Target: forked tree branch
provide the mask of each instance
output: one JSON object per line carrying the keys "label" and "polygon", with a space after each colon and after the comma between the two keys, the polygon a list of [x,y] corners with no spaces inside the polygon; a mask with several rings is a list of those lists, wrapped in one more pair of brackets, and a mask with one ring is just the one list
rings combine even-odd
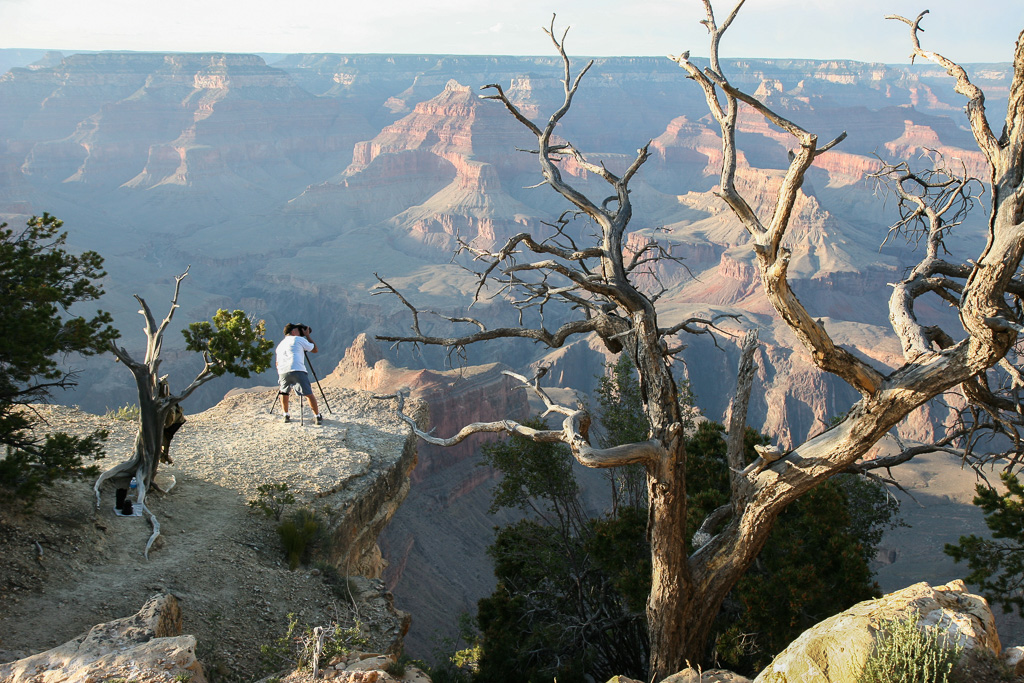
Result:
{"label": "forked tree branch", "polygon": [[452,437],[438,437],[421,430],[413,417],[404,412],[406,393],[402,392],[374,398],[396,400],[396,410],[400,418],[407,423],[417,437],[431,444],[444,447],[456,445],[473,434],[488,433],[503,433],[520,436],[535,442],[546,443],[563,443],[569,446],[577,460],[588,467],[601,468],[616,467],[633,464],[651,465],[665,457],[665,448],[656,440],[617,445],[609,448],[593,448],[589,442],[590,415],[582,408],[572,408],[556,404],[540,386],[538,377],[532,382],[522,375],[506,370],[504,374],[520,382],[521,387],[531,391],[544,401],[546,409],[542,417],[551,414],[563,415],[562,430],[539,430],[510,419],[465,425]]}
{"label": "forked tree branch", "polygon": [[[731,85],[722,71],[718,54],[718,47],[722,36],[744,2],[738,2],[726,22],[720,27],[716,24],[710,0],[704,1],[707,18],[703,22],[711,34],[711,67],[702,71],[689,61],[688,53],[673,58],[703,89],[709,107],[719,122],[722,136],[723,156],[719,193],[754,239],[754,246],[768,299],[811,354],[813,362],[821,369],[839,376],[865,396],[876,392],[882,385],[883,375],[864,360],[839,347],[807,311],[793,292],[788,281],[789,250],[781,246],[793,216],[793,210],[806,172],[816,157],[845,138],[845,132],[821,149],[817,149],[817,137],[801,128],[756,99]],[[794,137],[799,145],[782,180],[774,210],[766,226],[736,188],[737,150],[735,136],[740,101],[744,103]],[[720,92],[728,106],[721,108]]]}
{"label": "forked tree branch", "polygon": [[[905,359],[910,362],[931,351],[938,340],[936,326],[921,324],[914,311],[915,300],[927,293],[933,293],[944,299],[952,306],[959,308],[965,282],[974,270],[970,265],[950,263],[939,256],[946,250],[944,240],[951,230],[962,223],[967,214],[983,193],[980,183],[968,175],[963,162],[955,169],[946,164],[941,154],[933,152],[925,157],[932,166],[928,169],[915,172],[905,160],[894,164],[883,163],[881,168],[868,176],[875,179],[881,191],[894,193],[900,217],[890,228],[885,241],[900,235],[910,243],[926,242],[921,260],[902,281],[894,284],[889,306],[891,326],[901,342]],[[942,331],[942,338],[952,338],[948,332]],[[949,349],[952,343],[941,346]]]}
{"label": "forked tree branch", "polygon": [[376,339],[396,343],[418,343],[453,348],[501,338],[518,338],[531,339],[543,343],[551,348],[559,348],[571,338],[578,335],[596,332],[604,339],[610,339],[629,329],[629,323],[620,317],[603,314],[585,319],[572,320],[563,324],[552,332],[545,328],[503,327],[488,329],[484,323],[476,319],[451,317],[431,311],[429,312],[449,322],[459,322],[472,324],[478,328],[478,332],[460,336],[442,337],[425,334],[420,327],[419,317],[421,312],[413,305],[395,288],[378,276],[379,284],[375,293],[389,293],[399,298],[413,313],[413,335],[377,335]]}

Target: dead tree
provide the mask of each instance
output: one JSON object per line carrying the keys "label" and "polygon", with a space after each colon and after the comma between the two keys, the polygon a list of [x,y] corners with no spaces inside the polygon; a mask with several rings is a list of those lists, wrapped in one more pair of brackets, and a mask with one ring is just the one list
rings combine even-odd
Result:
{"label": "dead tree", "polygon": [[[1005,132],[996,138],[985,119],[984,97],[958,65],[918,45],[918,19],[910,22],[915,54],[945,66],[956,80],[956,90],[966,96],[974,136],[992,167],[988,244],[977,260],[955,265],[939,258],[938,243],[957,220],[958,204],[919,192],[924,208],[908,195],[906,206],[917,205],[930,241],[922,262],[895,288],[889,305],[894,330],[903,344],[905,364],[893,372],[880,369],[836,344],[794,295],[787,277],[790,250],[783,246],[798,194],[810,164],[846,136],[819,146],[817,137],[729,83],[719,60],[719,42],[744,2],[739,2],[722,25],[717,24],[710,0],[703,0],[710,39],[710,65],[703,70],[689,61],[689,53],[673,58],[704,91],[710,111],[721,127],[724,153],[719,194],[749,233],[767,298],[819,368],[846,381],[862,395],[839,422],[786,453],[767,448],[752,468],[735,461],[731,500],[701,525],[694,551],[687,553],[685,455],[680,408],[669,362],[681,348],[675,336],[684,331],[706,331],[711,321],[687,321],[670,326],[660,325],[655,307],[659,294],[645,293],[634,284],[639,266],[665,254],[654,244],[632,254],[625,249],[626,230],[632,213],[628,185],[648,156],[646,145],[620,176],[589,160],[568,141],[555,139],[553,132],[570,107],[589,64],[573,78],[562,39],[548,32],[563,61],[564,102],[543,126],[531,122],[496,83],[484,88],[537,138],[536,154],[544,181],[596,227],[593,243],[577,244],[560,223],[546,240],[523,232],[495,251],[461,245],[482,264],[476,298],[494,295],[492,285],[522,310],[563,302],[581,315],[549,331],[544,325],[489,329],[480,319],[439,316],[446,322],[474,325],[473,333],[449,336],[432,336],[421,329],[422,312],[382,278],[380,290],[396,295],[412,311],[412,334],[381,336],[381,340],[439,345],[460,351],[469,344],[501,338],[523,338],[558,348],[574,335],[597,334],[614,353],[628,353],[636,366],[650,431],[649,440],[607,448],[592,448],[588,438],[589,415],[583,408],[555,405],[536,379],[518,378],[546,402],[548,414],[563,416],[562,429],[534,430],[510,420],[468,425],[450,439],[417,432],[422,439],[449,446],[476,432],[513,432],[534,440],[566,442],[579,462],[594,468],[640,463],[646,469],[650,508],[649,530],[653,573],[647,613],[651,642],[650,675],[656,681],[702,658],[710,630],[724,598],[763,548],[776,518],[790,502],[837,473],[870,469],[861,459],[913,409],[960,386],[965,397],[1007,428],[1008,399],[990,388],[987,372],[1008,358],[1023,328],[1017,276],[1024,248],[1024,158],[1024,40],[1018,41]],[[771,215],[760,217],[736,188],[737,150],[735,136],[740,105],[748,106],[794,138],[794,148]],[[913,302],[927,292],[936,292],[958,307],[964,331],[955,336],[916,319]],[[564,178],[559,165],[567,159],[609,184],[612,196],[600,202],[588,197]],[[920,450],[908,449],[896,459],[911,457]],[[953,440],[923,450],[953,447]]]}
{"label": "dead tree", "polygon": [[269,367],[271,342],[263,338],[265,325],[262,320],[255,324],[241,311],[218,311],[211,322],[192,323],[184,333],[188,350],[200,352],[205,364],[187,387],[177,395],[172,393],[165,376],[160,375],[161,357],[165,333],[177,309],[181,282],[189,275],[187,269],[177,277],[169,310],[163,320],[158,324],[148,304],[139,295],[134,295],[141,307],[139,312],[145,319],[146,349],[142,362],[137,360],[124,348],[111,343],[111,349],[117,359],[131,371],[137,387],[139,406],[139,426],[132,455],[129,459],[102,473],[93,486],[98,508],[101,500],[100,486],[108,481],[118,488],[126,488],[133,477],[137,480],[138,497],[135,504],[150,515],[153,531],[145,550],[146,555],[159,533],[159,522],[145,504],[147,494],[153,483],[160,462],[170,439],[166,434],[169,425],[174,425],[179,405],[202,385],[227,372],[240,377],[248,377],[252,371],[258,373]]}

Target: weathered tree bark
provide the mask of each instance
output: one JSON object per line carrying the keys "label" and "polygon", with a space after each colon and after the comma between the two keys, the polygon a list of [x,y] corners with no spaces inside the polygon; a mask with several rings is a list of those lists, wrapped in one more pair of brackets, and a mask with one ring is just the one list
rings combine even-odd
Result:
{"label": "weathered tree bark", "polygon": [[[668,341],[681,332],[707,331],[715,320],[691,320],[660,328],[655,306],[658,296],[639,291],[630,278],[642,264],[672,255],[653,243],[631,256],[624,254],[625,234],[632,213],[628,185],[649,155],[643,146],[621,177],[588,159],[569,142],[554,139],[554,129],[568,110],[589,64],[573,79],[562,39],[547,31],[564,62],[564,102],[542,127],[529,120],[496,83],[484,88],[538,139],[537,155],[544,181],[595,224],[600,234],[591,246],[581,247],[567,234],[565,215],[546,239],[520,233],[495,252],[463,244],[461,249],[487,265],[479,274],[478,299],[488,282],[497,282],[519,310],[562,302],[582,312],[582,317],[555,329],[519,327],[489,329],[477,319],[441,317],[450,323],[475,325],[477,332],[447,337],[428,336],[420,330],[420,311],[381,278],[380,292],[397,295],[413,314],[413,335],[380,337],[382,341],[441,344],[455,349],[496,338],[520,337],[559,347],[576,334],[596,333],[611,351],[628,353],[637,369],[643,402],[652,429],[648,441],[601,449],[590,447],[587,431],[590,419],[585,410],[555,405],[535,380],[518,377],[544,400],[549,414],[563,415],[562,429],[534,430],[510,420],[470,425],[449,439],[428,436],[407,419],[418,435],[434,444],[449,445],[479,431],[516,433],[539,441],[564,441],[583,465],[597,468],[639,463],[646,467],[650,506],[652,585],[647,611],[651,642],[650,675],[655,682],[703,658],[707,637],[724,598],[762,550],[777,516],[796,498],[839,472],[869,470],[872,464],[858,461],[904,417],[927,401],[961,384],[994,415],[1012,404],[986,389],[985,372],[1004,360],[1024,326],[1018,294],[1024,291],[1015,277],[1024,251],[1024,40],[1018,42],[1005,131],[998,140],[987,127],[983,95],[957,65],[917,44],[918,21],[902,20],[911,25],[915,54],[946,67],[969,102],[968,109],[975,138],[992,166],[992,205],[987,246],[975,263],[957,266],[940,261],[930,246],[920,266],[895,288],[889,311],[904,348],[906,364],[888,374],[837,345],[797,299],[786,278],[790,252],[783,245],[805,174],[815,159],[845,138],[845,133],[820,148],[816,137],[730,84],[719,63],[718,44],[743,4],[741,0],[719,27],[710,0],[703,0],[711,41],[710,66],[700,70],[686,55],[673,58],[701,87],[722,134],[723,158],[719,194],[750,234],[766,296],[820,369],[844,379],[862,395],[840,422],[786,453],[765,450],[757,466],[734,472],[729,509],[715,511],[701,527],[701,541],[687,557],[685,452],[677,388],[669,365],[681,347]],[[737,113],[743,104],[793,136],[795,144],[773,211],[764,222],[735,187]],[[939,291],[959,306],[966,339],[953,343],[956,336],[915,320],[912,301],[927,291]],[[564,181],[557,163],[566,156],[611,187],[612,197],[597,203]],[[963,207],[946,195],[937,203],[923,191],[918,209],[930,220],[931,241],[938,244]],[[1021,425],[1020,414],[992,420],[1001,427]],[[743,424],[732,423],[729,438],[742,440]],[[1024,374],[1013,368],[1011,375],[1024,387]],[[902,458],[928,449],[907,449]],[[950,439],[935,448],[952,448]]]}
{"label": "weathered tree bark", "polygon": [[[177,403],[168,412],[165,418],[162,434],[162,445],[161,449],[160,462],[167,464],[173,464],[173,460],[170,455],[170,445],[174,436],[187,420],[186,420],[183,409]],[[169,387],[164,383],[167,388],[167,395],[169,395]]]}
{"label": "weathered tree bark", "polygon": [[186,399],[200,386],[216,376],[212,371],[214,364],[209,358],[195,379],[179,395],[172,394],[165,378],[159,375],[163,336],[178,306],[177,302],[181,284],[188,273],[187,268],[176,280],[170,308],[164,319],[158,324],[146,302],[139,295],[135,296],[141,307],[140,312],[145,319],[146,349],[143,362],[136,361],[124,348],[112,343],[111,350],[117,359],[131,371],[136,384],[140,411],[139,425],[132,456],[127,460],[101,474],[94,484],[97,508],[101,501],[101,485],[109,480],[116,488],[127,488],[131,477],[137,480],[138,499],[136,504],[149,514],[153,532],[145,548],[146,556],[159,534],[159,522],[145,504],[147,494],[157,472],[160,460],[165,451],[165,426],[180,402]]}

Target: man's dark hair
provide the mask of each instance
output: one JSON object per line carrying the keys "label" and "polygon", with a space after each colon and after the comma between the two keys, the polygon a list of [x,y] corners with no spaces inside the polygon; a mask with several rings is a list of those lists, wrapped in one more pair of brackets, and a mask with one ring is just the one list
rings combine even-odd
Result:
{"label": "man's dark hair", "polygon": [[284,335],[286,336],[290,335],[293,330],[297,329],[301,329],[305,326],[301,324],[296,324],[288,323],[284,328]]}

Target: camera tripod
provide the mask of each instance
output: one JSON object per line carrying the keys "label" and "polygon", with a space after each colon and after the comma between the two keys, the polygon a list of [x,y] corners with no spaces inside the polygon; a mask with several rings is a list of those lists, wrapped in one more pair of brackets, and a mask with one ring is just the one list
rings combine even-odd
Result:
{"label": "camera tripod", "polygon": [[[305,360],[320,392],[325,407],[329,413],[333,415],[333,411],[331,410],[322,387],[307,353],[304,352]],[[302,400],[304,395],[297,393],[298,401],[300,405],[300,425],[304,425],[304,412],[305,404]],[[278,396],[282,395],[278,389],[273,396],[269,412],[272,415],[278,400]]]}

